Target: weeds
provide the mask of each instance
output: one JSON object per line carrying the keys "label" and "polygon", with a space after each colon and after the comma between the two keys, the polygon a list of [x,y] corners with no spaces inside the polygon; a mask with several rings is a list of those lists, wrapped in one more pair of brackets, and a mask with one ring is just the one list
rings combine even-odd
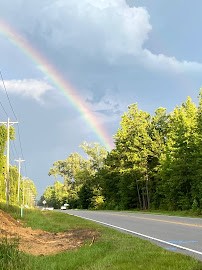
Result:
{"label": "weeds", "polygon": [[20,252],[18,248],[19,246],[19,240],[18,238],[8,239],[7,237],[3,237],[5,238],[0,239],[0,269],[3,270],[20,270],[27,269],[25,270],[32,269],[28,266],[27,262],[27,259],[24,254]]}

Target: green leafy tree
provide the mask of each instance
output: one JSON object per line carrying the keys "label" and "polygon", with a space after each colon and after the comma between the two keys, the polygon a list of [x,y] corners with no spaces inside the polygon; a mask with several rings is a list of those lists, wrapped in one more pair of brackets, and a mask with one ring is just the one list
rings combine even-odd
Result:
{"label": "green leafy tree", "polygon": [[33,181],[34,180],[32,180],[28,178],[24,178],[21,182],[21,202],[25,201],[24,202],[24,204],[30,207],[34,207],[36,203],[35,200],[35,199],[37,195],[37,190],[35,185]]}
{"label": "green leafy tree", "polygon": [[161,175],[163,183],[163,191],[165,199],[164,204],[170,209],[174,210],[179,209],[183,210],[190,209],[193,201],[192,194],[192,186],[195,176],[195,157],[194,159],[196,148],[196,123],[197,109],[194,103],[193,103],[189,97],[186,102],[182,104],[182,106],[178,107],[170,114],[169,121],[167,137],[166,149],[166,153],[162,162],[162,166]]}
{"label": "green leafy tree", "polygon": [[133,174],[137,175],[133,181],[136,181],[136,186],[139,199],[139,206],[144,209],[149,208],[150,204],[149,183],[148,159],[152,154],[152,141],[149,135],[150,123],[151,116],[146,112],[139,110],[137,104],[133,104],[128,107],[128,112],[123,115],[121,123],[121,127],[115,136],[115,141],[116,149],[119,154],[121,169],[123,171],[130,172],[133,176]]}
{"label": "green leafy tree", "polygon": [[175,108],[171,113],[167,114],[166,109],[161,107],[157,109],[153,115],[139,109],[137,104],[133,104],[128,107],[128,111],[123,114],[120,124],[120,127],[114,137],[115,147],[112,151],[108,152],[103,147],[96,143],[88,143],[84,142],[81,146],[86,156],[85,158],[76,153],[71,154],[66,160],[56,161],[50,171],[50,175],[63,177],[68,198],[72,198],[76,205],[85,208],[93,207],[96,209],[104,208],[109,209],[129,209],[138,207],[142,209],[155,208],[155,209],[184,210],[188,209],[199,212],[202,207],[202,98],[202,89],[199,95],[199,103],[198,108],[189,97],[181,106]]}
{"label": "green leafy tree", "polygon": [[[104,164],[104,160],[107,156],[107,152],[105,148],[96,143],[92,143],[88,144],[89,143],[84,142],[81,146],[87,156],[86,159],[77,153],[73,153],[68,156],[65,160],[61,160],[54,162],[53,167],[49,170],[49,175],[54,175],[55,179],[59,176],[64,179],[64,188],[66,193],[65,196],[68,201],[72,207],[76,207],[79,200],[80,191],[83,186],[90,187],[93,191],[95,183],[93,181],[95,175],[98,170],[102,168]],[[53,189],[55,193],[55,188],[53,188]],[[82,192],[85,192],[84,188]],[[82,206],[81,200],[80,203]],[[46,194],[43,195],[46,196]]]}
{"label": "green leafy tree", "polygon": [[4,155],[5,149],[6,149],[7,131],[6,127],[3,125],[1,125],[0,128],[0,201],[1,201],[5,202],[6,200],[5,192],[6,188],[5,180],[6,174],[6,159]]}
{"label": "green leafy tree", "polygon": [[88,209],[90,207],[93,196],[93,193],[91,188],[86,182],[81,188],[78,193],[79,200],[79,204],[80,208],[84,209]]}
{"label": "green leafy tree", "polygon": [[197,121],[196,126],[196,147],[193,155],[194,157],[194,168],[195,174],[194,179],[192,183],[192,190],[193,204],[197,205],[196,204],[196,201],[199,208],[202,209],[202,89],[200,89],[199,98],[199,104],[197,110],[197,118],[196,116]]}

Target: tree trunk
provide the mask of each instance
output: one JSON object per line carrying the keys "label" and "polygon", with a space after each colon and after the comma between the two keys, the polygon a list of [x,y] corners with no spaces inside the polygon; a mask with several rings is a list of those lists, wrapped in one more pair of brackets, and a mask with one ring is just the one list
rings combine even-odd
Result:
{"label": "tree trunk", "polygon": [[[150,200],[148,186],[148,179],[146,179],[146,188],[147,202],[147,207],[149,210],[150,206]],[[147,177],[148,177],[148,176],[147,175]]]}
{"label": "tree trunk", "polygon": [[140,194],[138,182],[138,180],[136,180],[136,184],[138,196],[139,204],[141,210],[142,208],[142,204]]}
{"label": "tree trunk", "polygon": [[146,210],[146,205],[144,193],[144,188],[142,188],[142,194],[143,206],[143,210]]}

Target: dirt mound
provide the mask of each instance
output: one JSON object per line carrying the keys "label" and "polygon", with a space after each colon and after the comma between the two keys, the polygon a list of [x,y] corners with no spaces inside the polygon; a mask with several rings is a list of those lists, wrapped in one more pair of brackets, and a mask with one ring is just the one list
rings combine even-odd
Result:
{"label": "dirt mound", "polygon": [[52,233],[40,230],[34,230],[30,228],[24,228],[21,223],[12,218],[10,215],[0,210],[0,237],[15,238],[19,238],[19,248],[21,251],[35,255],[46,255],[53,254],[68,250],[74,249],[79,247],[83,244],[85,240],[90,240],[93,242],[97,234],[95,231],[87,229],[81,230],[73,230],[65,232],[59,233]]}

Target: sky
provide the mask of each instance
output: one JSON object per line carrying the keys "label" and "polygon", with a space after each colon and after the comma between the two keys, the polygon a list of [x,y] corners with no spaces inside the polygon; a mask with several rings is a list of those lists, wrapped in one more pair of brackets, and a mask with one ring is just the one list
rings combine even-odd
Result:
{"label": "sky", "polygon": [[202,4],[200,0],[189,1],[179,0],[126,0],[37,0],[33,1],[21,0],[0,0],[0,69],[12,107],[9,103],[2,82],[0,82],[0,121],[6,121],[8,116],[13,121],[17,119],[19,123],[16,127],[16,140],[11,143],[10,160],[11,165],[16,164],[15,159],[24,157],[25,161],[22,166],[22,175],[33,180],[40,196],[48,185],[52,185],[55,180],[47,175],[54,161],[66,159],[72,152],[78,152],[82,154],[80,146],[82,142],[97,142],[106,147],[113,147],[113,135],[117,132],[123,113],[127,111],[128,105],[138,103],[139,108],[153,114],[158,107],[165,107],[169,112],[186,100],[187,96],[191,97],[196,104],[199,90],[202,85],[201,16],[200,12]]}

